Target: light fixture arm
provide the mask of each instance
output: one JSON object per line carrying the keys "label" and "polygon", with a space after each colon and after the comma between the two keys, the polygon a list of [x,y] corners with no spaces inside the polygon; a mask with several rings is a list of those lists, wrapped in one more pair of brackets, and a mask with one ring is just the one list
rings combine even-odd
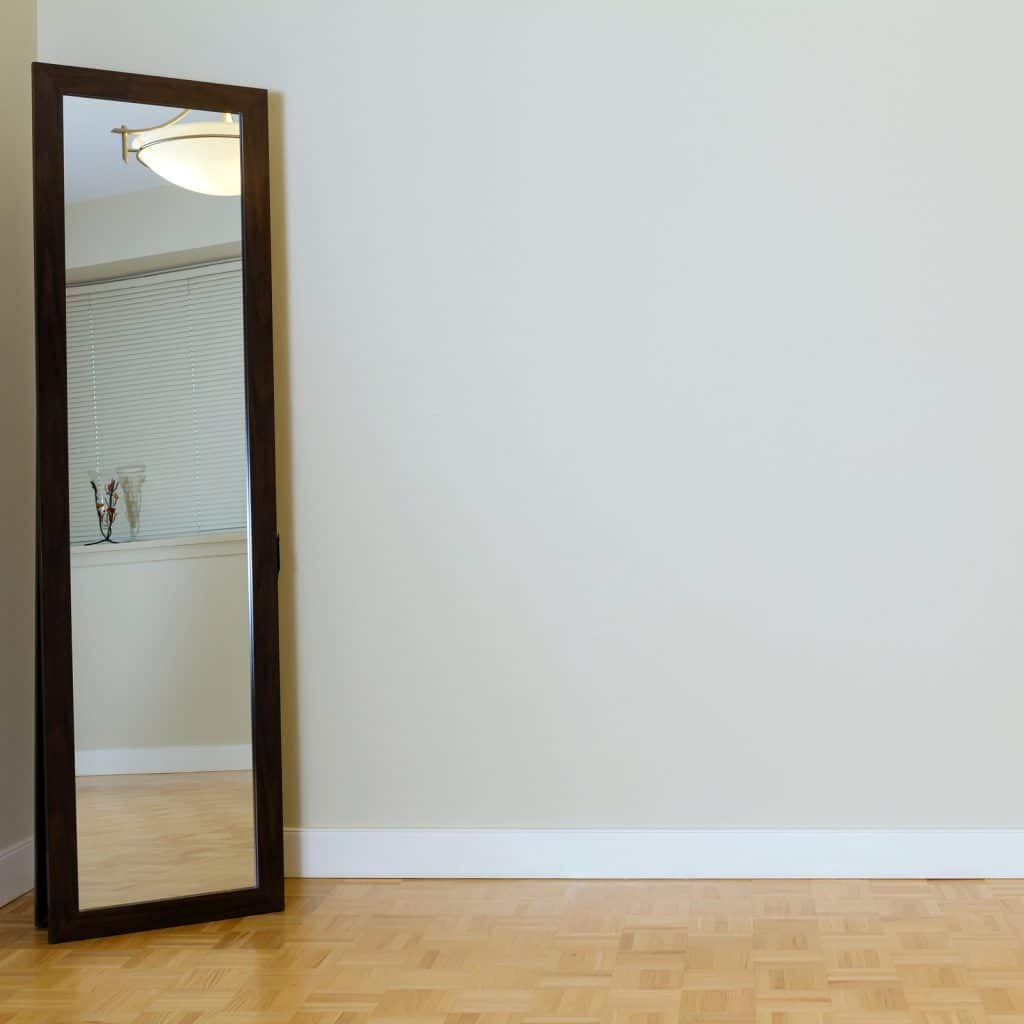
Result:
{"label": "light fixture arm", "polygon": [[129,142],[129,136],[170,126],[178,122],[191,112],[191,109],[184,109],[179,113],[162,123],[141,129],[131,129],[123,125],[119,128],[111,129],[111,133],[121,135],[122,155],[123,162],[127,163],[129,154],[138,153],[139,149],[131,149]]}

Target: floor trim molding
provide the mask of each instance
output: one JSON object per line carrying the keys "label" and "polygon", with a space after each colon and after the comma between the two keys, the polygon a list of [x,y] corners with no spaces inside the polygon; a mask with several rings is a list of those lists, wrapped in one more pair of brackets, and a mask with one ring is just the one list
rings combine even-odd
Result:
{"label": "floor trim molding", "polygon": [[6,904],[34,888],[34,841],[31,837],[0,850],[0,907]]}
{"label": "floor trim molding", "polygon": [[252,746],[244,745],[156,747],[148,748],[121,748],[77,751],[75,755],[75,770],[77,776],[92,776],[122,774],[149,774],[212,771],[247,770],[252,768]]}
{"label": "floor trim molding", "polygon": [[1024,877],[1024,829],[866,829],[602,830],[497,829],[326,829],[289,828],[285,830],[286,872],[290,877],[561,878],[744,878],[748,877],[991,878]]}

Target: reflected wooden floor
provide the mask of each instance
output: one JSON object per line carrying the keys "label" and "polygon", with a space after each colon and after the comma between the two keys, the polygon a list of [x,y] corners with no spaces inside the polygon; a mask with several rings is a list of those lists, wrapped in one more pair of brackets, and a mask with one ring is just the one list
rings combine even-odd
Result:
{"label": "reflected wooden floor", "polygon": [[252,772],[245,770],[172,774],[88,776],[76,779],[80,899],[82,909],[252,886],[255,872]]}
{"label": "reflected wooden floor", "polygon": [[1024,881],[412,881],[390,882],[294,880],[287,885],[287,911],[272,915],[49,947],[31,925],[31,896],[0,911],[0,1024],[88,1021],[118,1024],[689,1024],[1024,1024]]}

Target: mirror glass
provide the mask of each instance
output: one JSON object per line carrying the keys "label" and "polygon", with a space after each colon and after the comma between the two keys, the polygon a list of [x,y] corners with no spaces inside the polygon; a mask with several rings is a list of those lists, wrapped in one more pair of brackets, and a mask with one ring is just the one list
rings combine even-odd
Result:
{"label": "mirror glass", "polygon": [[192,111],[66,96],[64,106],[69,481],[78,878],[81,909],[250,887],[256,884],[250,676],[247,456],[244,386],[239,117],[227,111]]}

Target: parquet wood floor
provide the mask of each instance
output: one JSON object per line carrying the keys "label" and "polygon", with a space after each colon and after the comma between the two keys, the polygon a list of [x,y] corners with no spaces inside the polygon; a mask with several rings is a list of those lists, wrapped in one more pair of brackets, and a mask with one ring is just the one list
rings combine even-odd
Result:
{"label": "parquet wood floor", "polygon": [[1024,1024],[1024,880],[1010,881],[380,881],[292,880],[286,913],[50,947],[33,927],[30,895],[0,911],[0,1024],[32,1022],[108,1022],[114,1024],[629,1024]]}

